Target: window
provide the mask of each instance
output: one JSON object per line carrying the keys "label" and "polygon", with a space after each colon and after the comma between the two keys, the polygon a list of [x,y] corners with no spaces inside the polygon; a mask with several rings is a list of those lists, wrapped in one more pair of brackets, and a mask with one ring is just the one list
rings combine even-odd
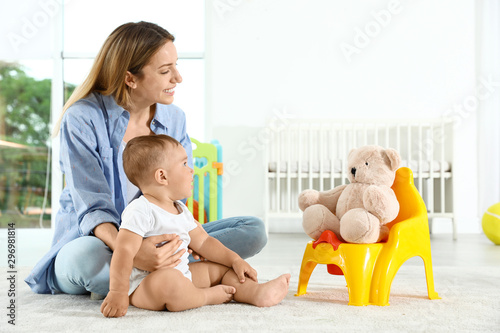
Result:
{"label": "window", "polygon": [[[50,181],[49,145],[49,130],[51,85],[50,74],[39,69],[52,68],[52,60],[19,60],[17,61],[0,61],[0,227],[6,227],[8,223],[15,222],[17,227],[29,227],[50,226],[50,189],[47,185]],[[43,206],[47,208],[43,215],[42,212]]]}

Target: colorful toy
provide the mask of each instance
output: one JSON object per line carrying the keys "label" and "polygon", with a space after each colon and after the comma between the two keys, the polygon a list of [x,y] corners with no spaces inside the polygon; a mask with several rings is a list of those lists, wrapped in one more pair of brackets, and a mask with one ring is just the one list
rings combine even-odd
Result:
{"label": "colorful toy", "polygon": [[496,245],[500,245],[500,202],[489,207],[483,216],[482,221],[482,228],[486,236]]}
{"label": "colorful toy", "polygon": [[332,230],[340,240],[355,243],[374,243],[386,239],[389,230],[385,225],[393,220],[398,215],[399,203],[391,187],[394,181],[396,171],[399,167],[401,160],[399,153],[393,149],[385,149],[379,146],[371,145],[351,150],[348,156],[348,176],[350,184],[338,186],[328,191],[322,192],[314,190],[305,190],[299,196],[299,206],[303,213],[303,229],[311,238],[316,239],[326,230]]}
{"label": "colorful toy", "polygon": [[430,241],[427,212],[426,206],[414,185],[412,171],[408,168],[401,168],[397,170],[395,182],[392,187],[400,205],[399,213],[395,220],[386,225],[390,229],[387,242],[372,244],[353,244],[340,242],[332,231],[326,230],[316,242],[311,241],[307,244],[302,261],[296,297],[306,293],[308,281],[317,264],[327,264],[329,274],[344,275],[347,284],[349,295],[349,305],[388,305],[391,284],[401,265],[408,259],[415,256],[419,256],[423,259],[426,275],[428,299],[440,299],[434,287]]}
{"label": "colorful toy", "polygon": [[[190,139],[197,147],[193,150],[194,170],[194,182],[193,195],[187,201],[187,206],[197,220],[201,223],[217,220],[222,218],[222,176],[223,172],[222,153],[222,148],[216,139],[209,143],[201,143],[197,140],[192,138]],[[193,202],[198,202],[197,209],[195,210],[196,205]]]}

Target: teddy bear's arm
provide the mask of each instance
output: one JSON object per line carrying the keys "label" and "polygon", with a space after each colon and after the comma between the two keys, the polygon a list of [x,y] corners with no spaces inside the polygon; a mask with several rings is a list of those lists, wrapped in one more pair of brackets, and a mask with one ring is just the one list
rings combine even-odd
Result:
{"label": "teddy bear's arm", "polygon": [[363,203],[366,210],[380,219],[381,224],[385,224],[390,222],[396,218],[399,212],[399,203],[397,199],[393,190],[388,187],[382,186],[370,185],[366,190],[363,196]]}
{"label": "teddy bear's arm", "polygon": [[336,206],[340,195],[347,185],[338,186],[328,191],[320,192],[316,190],[309,189],[302,192],[299,196],[298,200],[299,208],[303,211],[310,206],[317,204],[320,204],[327,207],[331,212],[335,214],[336,210]]}
{"label": "teddy bear's arm", "polygon": [[315,205],[313,204],[318,204],[319,200],[319,191],[310,189],[307,189],[300,193],[299,197],[298,198],[298,202],[299,208],[303,211],[310,206]]}
{"label": "teddy bear's arm", "polygon": [[348,185],[349,184],[344,184],[346,185],[341,185],[334,188],[328,191],[320,192],[319,193],[319,204],[321,204],[328,208],[332,213],[336,214],[336,209],[339,198],[343,191]]}

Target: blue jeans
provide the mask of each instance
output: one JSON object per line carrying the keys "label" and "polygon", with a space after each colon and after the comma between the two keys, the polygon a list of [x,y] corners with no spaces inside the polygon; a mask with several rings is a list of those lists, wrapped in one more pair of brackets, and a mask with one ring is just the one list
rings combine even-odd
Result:
{"label": "blue jeans", "polygon": [[[109,292],[109,273],[112,251],[97,237],[85,236],[76,239],[63,246],[56,257],[54,267],[54,276],[55,288],[67,294],[85,294],[89,292],[105,295]],[[227,247],[240,255],[244,259],[257,254],[267,244],[267,238],[264,223],[258,218],[246,216],[229,218],[204,224],[203,226],[209,235],[217,239]]]}

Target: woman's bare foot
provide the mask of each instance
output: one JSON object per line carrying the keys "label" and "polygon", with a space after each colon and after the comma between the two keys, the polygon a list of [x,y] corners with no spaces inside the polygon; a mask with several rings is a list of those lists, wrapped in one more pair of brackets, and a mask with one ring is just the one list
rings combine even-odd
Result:
{"label": "woman's bare foot", "polygon": [[252,303],[256,306],[261,307],[269,307],[278,304],[285,297],[288,292],[290,278],[290,274],[283,274],[277,278],[266,283],[260,284],[254,299]]}
{"label": "woman's bare foot", "polygon": [[230,302],[233,298],[234,294],[236,291],[235,287],[224,285],[216,285],[216,286],[204,289],[206,294],[206,305],[210,305],[219,304]]}

